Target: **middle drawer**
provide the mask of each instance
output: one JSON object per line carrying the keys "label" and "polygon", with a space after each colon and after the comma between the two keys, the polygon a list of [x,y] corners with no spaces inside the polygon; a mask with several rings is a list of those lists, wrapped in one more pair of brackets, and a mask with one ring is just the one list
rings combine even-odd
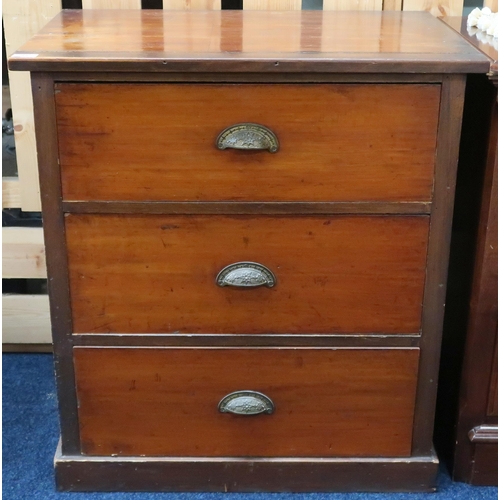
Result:
{"label": "middle drawer", "polygon": [[[429,222],[428,216],[284,216],[280,217],[254,216],[116,215],[83,215],[69,214],[65,217],[74,333],[239,333],[252,334],[275,333],[416,333],[420,332]],[[272,287],[243,288],[217,285],[216,279],[220,271],[228,265],[247,261],[261,264],[274,274],[276,282]]]}

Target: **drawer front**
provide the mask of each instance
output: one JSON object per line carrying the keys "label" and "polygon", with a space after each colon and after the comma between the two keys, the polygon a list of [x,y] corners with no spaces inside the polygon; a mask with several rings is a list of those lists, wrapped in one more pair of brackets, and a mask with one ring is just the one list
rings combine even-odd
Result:
{"label": "drawer front", "polygon": [[[261,85],[159,84],[58,84],[56,88],[56,106],[63,191],[65,200],[286,201],[426,201],[431,200],[440,92],[440,85],[395,84]],[[217,149],[215,140],[224,129],[242,121],[266,125],[279,139],[279,150],[275,153],[255,150]]]}
{"label": "drawer front", "polygon": [[[406,456],[410,454],[418,361],[418,349],[315,349],[304,348],[268,349],[92,348],[75,348],[74,352],[79,408],[79,420],[83,453],[91,455],[248,456]],[[242,391],[256,391],[268,397],[274,405],[274,412],[248,416],[219,411],[218,404],[227,394]]]}
{"label": "drawer front", "polygon": [[[72,215],[65,217],[74,331],[80,333],[385,333],[419,333],[426,262],[429,217],[424,216],[401,217],[393,216],[279,217],[249,216]],[[230,264],[249,261],[261,264],[275,275],[276,285],[253,288],[217,285],[216,279],[220,271]]]}

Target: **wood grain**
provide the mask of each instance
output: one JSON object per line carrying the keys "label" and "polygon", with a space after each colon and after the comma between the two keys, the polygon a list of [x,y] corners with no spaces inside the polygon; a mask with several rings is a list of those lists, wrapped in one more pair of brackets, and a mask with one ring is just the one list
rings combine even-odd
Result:
{"label": "wood grain", "polygon": [[486,411],[487,416],[491,416],[498,417],[498,338],[495,345],[494,354],[494,359],[491,372],[490,379],[490,386],[489,390],[487,412]]}
{"label": "wood grain", "polygon": [[221,10],[221,0],[163,0],[163,9],[166,10]]}
{"label": "wood grain", "polygon": [[[31,92],[30,75],[26,72],[9,72],[10,92],[13,115],[17,165],[20,182],[21,205],[19,207],[26,211],[40,211],[40,196],[38,174],[37,152],[36,147],[33,112],[33,102]],[[33,36],[51,19],[61,10],[61,0],[54,0],[42,2],[34,0],[6,0],[3,4],[3,23],[5,30],[6,52],[8,58]]]}
{"label": "wood grain", "polygon": [[48,278],[47,282],[50,302],[50,311],[54,344],[54,362],[58,395],[62,450],[66,453],[76,453],[80,450],[77,414],[77,405],[71,342],[72,322],[69,292],[67,255],[64,230],[64,217],[61,204],[62,200],[56,129],[56,122],[54,92],[54,81],[50,75],[36,72],[32,77],[32,91],[34,103],[34,114],[36,126],[36,135],[40,165],[44,166],[40,171],[40,181],[44,238]]}
{"label": "wood grain", "polygon": [[419,381],[417,391],[417,401],[414,424],[413,453],[429,454],[433,448],[433,418],[435,410],[444,313],[446,298],[446,291],[451,235],[451,227],[455,194],[456,176],[465,88],[465,75],[447,75],[443,83],[440,114],[440,124],[438,132],[438,146],[436,156],[436,171],[430,227],[425,289],[424,294],[422,322],[422,353],[420,361]]}
{"label": "wood grain", "polygon": [[83,9],[141,9],[141,0],[82,0],[82,5]]}
{"label": "wood grain", "polygon": [[[10,69],[46,71],[121,71],[165,73],[184,71],[193,72],[232,72],[241,73],[264,72],[269,74],[306,72],[311,73],[413,73],[486,72],[489,65],[487,58],[468,45],[460,36],[424,12],[326,11],[200,11],[126,10],[100,11],[87,9],[80,11],[66,11],[56,18],[34,38],[9,59]],[[272,19],[273,29],[262,29]],[[393,41],[381,45],[380,40]]]}
{"label": "wood grain", "polygon": [[51,344],[51,327],[49,311],[49,299],[47,295],[8,295],[4,294],[2,297],[2,343],[7,344]]}
{"label": "wood grain", "polygon": [[386,11],[401,11],[402,9],[403,0],[383,0],[383,10]]}
{"label": "wood grain", "polygon": [[[445,17],[441,19],[444,22],[456,31],[459,32],[462,37],[488,57],[490,60],[490,68],[487,75],[494,81],[498,82],[498,48],[484,41],[477,36],[481,34],[481,31],[475,27],[467,27],[467,16],[453,17]],[[497,12],[499,8],[496,8],[492,11]]]}
{"label": "wood grain", "polygon": [[282,10],[286,11],[295,10],[301,10],[302,4],[302,0],[243,0],[243,10],[260,10],[277,11]]}
{"label": "wood grain", "polygon": [[426,11],[437,17],[448,16],[461,16],[463,11],[464,0],[403,0],[403,11]]}
{"label": "wood grain", "polygon": [[47,274],[45,256],[45,250],[43,238],[43,230],[40,228],[16,227],[4,227],[2,230],[2,278],[46,278]]}
{"label": "wood grain", "polygon": [[[94,455],[239,456],[290,456],[410,456],[412,421],[419,350],[280,349],[180,349],[74,348],[83,454]],[[272,399],[276,407],[274,414],[248,417],[220,413],[217,409],[218,402],[227,394],[244,389],[262,392]]]}
{"label": "wood grain", "polygon": [[168,346],[183,347],[332,347],[367,348],[377,347],[393,348],[419,347],[421,337],[417,334],[385,335],[367,334],[369,335],[315,334],[311,332],[303,335],[295,334],[288,335],[284,334],[240,335],[228,334],[146,334],[142,333],[134,334],[73,334],[73,346],[114,347],[164,347]]}
{"label": "wood grain", "polygon": [[[496,99],[491,108],[489,137],[477,237],[465,350],[461,378],[459,406],[459,417],[456,432],[456,441],[454,475],[459,479],[476,483],[480,481],[484,471],[485,484],[492,484],[497,481],[497,476],[491,475],[491,469],[484,460],[476,462],[476,455],[482,455],[481,444],[471,444],[468,435],[469,431],[476,426],[488,423],[498,425],[498,418],[494,416],[487,416],[491,394],[491,386],[497,384],[498,373],[493,370],[498,339],[498,110],[498,104]],[[489,457],[492,462],[496,459],[499,450],[486,447],[483,457]]]}
{"label": "wood grain", "polygon": [[67,201],[62,203],[64,212],[75,213],[92,213],[103,214],[107,213],[122,214],[193,214],[234,215],[239,214],[284,215],[298,213],[306,215],[318,214],[322,215],[339,214],[381,214],[418,215],[429,214],[431,209],[431,202],[325,202],[321,203],[315,202],[165,202],[125,202],[117,201],[113,202],[105,201]]}
{"label": "wood grain", "polygon": [[[190,85],[89,84],[58,84],[56,92],[58,132],[64,199],[69,200],[139,200],[208,201],[212,200],[287,201],[428,201],[431,196],[440,90],[438,85]],[[274,154],[264,151],[217,150],[215,143],[218,134],[227,127],[242,122],[251,122],[265,125],[276,133],[280,142],[280,150]],[[380,116],[384,116],[384,127],[378,126]],[[136,147],[144,140],[148,147]]]}
{"label": "wood grain", "polygon": [[378,11],[382,10],[382,6],[383,0],[323,0],[323,10],[328,11],[328,10],[343,11],[358,11],[356,10]]}
{"label": "wood grain", "polygon": [[369,492],[392,491],[402,492],[415,491],[435,491],[439,462],[436,455],[394,458],[360,457],[330,458],[215,458],[187,457],[180,460],[174,457],[113,457],[70,455],[62,455],[59,446],[55,458],[56,480],[59,491],[114,491],[121,490],[142,492],[146,491],[253,492],[257,491],[274,492],[329,492],[335,491],[356,492],[365,491]]}
{"label": "wood grain", "polygon": [[498,0],[483,0],[483,6],[485,7],[489,7],[492,11],[493,12],[498,12]]}
{"label": "wood grain", "polygon": [[20,208],[22,203],[21,200],[21,191],[20,182],[18,177],[2,177],[2,208]]}
{"label": "wood grain", "polygon": [[[81,333],[308,333],[419,333],[429,222],[428,217],[339,216],[335,217],[169,216],[67,215],[66,225],[74,331]],[[220,270],[229,264],[241,261],[252,261],[262,263],[277,275],[277,286],[243,290],[215,286],[215,278]]]}

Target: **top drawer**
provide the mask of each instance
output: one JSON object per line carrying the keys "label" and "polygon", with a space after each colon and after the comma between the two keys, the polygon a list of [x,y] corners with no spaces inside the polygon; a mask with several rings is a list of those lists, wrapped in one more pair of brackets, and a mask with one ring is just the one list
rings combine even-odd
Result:
{"label": "top drawer", "polygon": [[[288,84],[61,84],[56,85],[56,109],[64,200],[184,201],[430,201],[432,193],[440,88],[438,84]],[[227,127],[244,122],[264,125],[276,134],[280,144],[277,152],[229,149],[219,150],[216,146],[217,137]]]}

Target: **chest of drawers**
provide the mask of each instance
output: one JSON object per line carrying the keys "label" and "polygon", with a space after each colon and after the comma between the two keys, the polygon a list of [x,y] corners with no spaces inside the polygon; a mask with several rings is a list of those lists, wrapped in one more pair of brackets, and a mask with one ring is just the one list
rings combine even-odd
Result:
{"label": "chest of drawers", "polygon": [[55,460],[59,488],[67,490],[193,490],[224,491],[433,490],[438,463],[432,448],[432,432],[453,198],[465,72],[484,72],[488,61],[442,23],[425,14],[407,13],[65,11],[10,59],[11,69],[31,70],[33,87],[61,425],[61,444]]}

